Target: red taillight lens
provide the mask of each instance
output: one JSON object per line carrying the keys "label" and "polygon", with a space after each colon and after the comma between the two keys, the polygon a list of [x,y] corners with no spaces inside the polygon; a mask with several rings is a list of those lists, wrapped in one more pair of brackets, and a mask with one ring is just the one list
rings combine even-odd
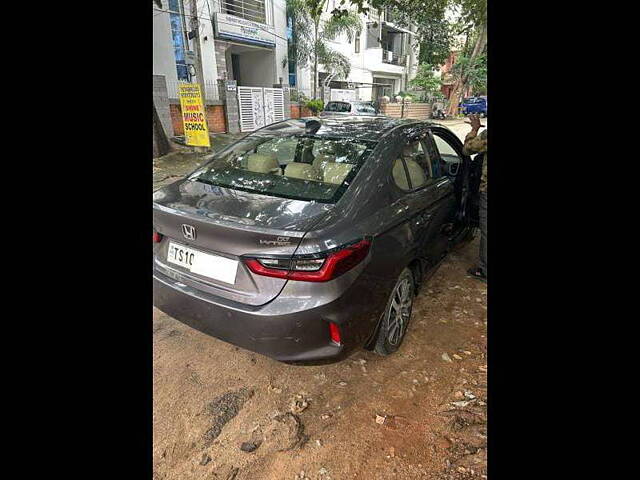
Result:
{"label": "red taillight lens", "polygon": [[345,273],[353,268],[367,257],[371,244],[370,240],[363,240],[327,254],[322,258],[295,257],[291,259],[246,259],[245,263],[254,274],[300,281],[322,282],[331,280]]}
{"label": "red taillight lens", "polygon": [[341,344],[341,340],[340,331],[338,325],[330,321],[329,326],[331,340],[335,343],[339,345]]}
{"label": "red taillight lens", "polygon": [[162,235],[157,232],[154,231],[153,234],[153,243],[160,243],[162,239]]}

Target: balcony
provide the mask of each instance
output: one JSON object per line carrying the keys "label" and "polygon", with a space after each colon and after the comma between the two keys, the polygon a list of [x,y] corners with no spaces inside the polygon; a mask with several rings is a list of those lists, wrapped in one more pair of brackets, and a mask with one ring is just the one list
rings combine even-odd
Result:
{"label": "balcony", "polygon": [[262,24],[268,24],[266,3],[265,0],[220,0],[220,13],[223,13],[254,22]]}
{"label": "balcony", "polygon": [[387,50],[382,49],[382,62],[384,63],[401,66],[406,66],[406,61],[407,55],[400,55],[394,52]]}

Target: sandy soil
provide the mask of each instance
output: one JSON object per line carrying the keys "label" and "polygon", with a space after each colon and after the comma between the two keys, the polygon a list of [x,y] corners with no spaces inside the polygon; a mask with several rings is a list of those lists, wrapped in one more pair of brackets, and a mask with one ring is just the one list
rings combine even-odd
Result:
{"label": "sandy soil", "polygon": [[453,479],[486,478],[486,285],[466,276],[466,269],[476,261],[478,239],[451,254],[417,297],[410,327],[400,351],[386,358],[361,350],[340,363],[321,366],[290,366],[238,348],[196,331],[153,309],[153,451],[154,479],[221,479],[226,480],[285,479]]}

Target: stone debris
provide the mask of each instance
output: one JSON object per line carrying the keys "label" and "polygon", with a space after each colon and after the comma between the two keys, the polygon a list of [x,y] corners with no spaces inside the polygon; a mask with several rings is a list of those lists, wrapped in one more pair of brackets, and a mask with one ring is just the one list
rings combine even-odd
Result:
{"label": "stone debris", "polygon": [[375,420],[377,424],[381,424],[381,425],[385,423],[386,417],[387,416],[383,416],[376,414],[376,416]]}
{"label": "stone debris", "polygon": [[307,398],[305,398],[304,394],[300,393],[295,396],[290,406],[290,411],[294,414],[299,414],[303,412],[309,406],[309,402]]}
{"label": "stone debris", "polygon": [[282,389],[274,386],[270,384],[269,383],[268,388],[267,386],[268,390],[274,393],[278,394],[282,393]]}
{"label": "stone debris", "polygon": [[453,358],[455,358],[457,360],[462,360],[462,357],[456,354],[453,354]]}
{"label": "stone debris", "polygon": [[446,352],[441,355],[442,360],[443,360],[447,362],[452,363],[452,361],[448,354]]}
{"label": "stone debris", "polygon": [[289,412],[276,416],[264,431],[264,444],[267,449],[273,451],[285,451],[292,450],[300,445],[304,441],[303,432],[304,428],[297,416]]}
{"label": "stone debris", "polygon": [[261,442],[243,442],[241,445],[240,449],[245,452],[249,453],[254,451],[259,447]]}
{"label": "stone debris", "polygon": [[464,408],[474,401],[475,400],[468,400],[466,401],[461,401],[451,402],[451,406],[452,405],[457,408]]}

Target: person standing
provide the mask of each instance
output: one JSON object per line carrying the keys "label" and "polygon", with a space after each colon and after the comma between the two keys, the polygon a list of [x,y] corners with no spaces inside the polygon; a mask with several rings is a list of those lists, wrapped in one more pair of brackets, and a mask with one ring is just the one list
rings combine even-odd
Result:
{"label": "person standing", "polygon": [[474,277],[482,281],[487,282],[487,129],[483,130],[479,136],[478,131],[482,126],[478,115],[472,113],[469,117],[471,126],[471,130],[465,138],[463,153],[469,155],[480,153],[484,154],[479,192],[479,214],[481,238],[480,237],[479,263],[477,267],[469,269],[468,273]]}

